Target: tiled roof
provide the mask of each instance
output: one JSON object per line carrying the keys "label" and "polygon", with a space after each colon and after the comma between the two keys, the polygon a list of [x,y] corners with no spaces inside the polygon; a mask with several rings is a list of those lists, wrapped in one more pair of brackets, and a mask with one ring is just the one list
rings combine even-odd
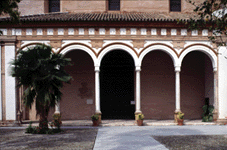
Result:
{"label": "tiled roof", "polygon": [[[190,18],[194,17],[194,14],[180,13],[171,13],[167,14],[159,13],[122,13],[118,12],[120,13],[57,13],[39,14],[35,15],[21,16],[20,19],[22,22],[31,21],[36,22],[61,21],[117,21],[134,21],[138,22],[147,21],[173,21],[182,20],[186,21]],[[10,21],[10,18],[0,18],[0,21]]]}

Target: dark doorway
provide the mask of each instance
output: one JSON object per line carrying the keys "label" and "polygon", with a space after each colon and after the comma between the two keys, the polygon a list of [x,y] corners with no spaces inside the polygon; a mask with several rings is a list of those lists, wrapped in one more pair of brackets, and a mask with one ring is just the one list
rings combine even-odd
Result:
{"label": "dark doorway", "polygon": [[116,50],[106,54],[103,59],[101,63],[100,74],[100,86],[101,106],[102,118],[105,119],[134,119],[135,105],[133,104],[134,98],[134,62],[131,56],[126,52],[120,50]]}

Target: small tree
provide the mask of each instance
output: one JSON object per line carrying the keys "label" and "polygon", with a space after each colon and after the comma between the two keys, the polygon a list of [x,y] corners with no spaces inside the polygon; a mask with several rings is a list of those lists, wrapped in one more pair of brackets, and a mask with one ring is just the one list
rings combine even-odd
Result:
{"label": "small tree", "polygon": [[44,45],[36,45],[35,47],[29,48],[25,51],[20,50],[18,55],[12,63],[11,75],[17,79],[18,83],[18,87],[25,86],[24,97],[24,104],[31,108],[32,104],[35,102],[36,109],[37,113],[40,117],[39,123],[39,127],[43,129],[48,129],[48,124],[47,119],[50,107],[54,108],[56,103],[61,99],[62,92],[61,94],[60,88],[63,86],[63,82],[69,83],[69,81],[71,78],[64,70],[64,66],[69,65],[71,60],[67,58],[65,58],[60,54],[56,54],[51,52],[51,47]]}
{"label": "small tree", "polygon": [[184,22],[187,26],[188,24],[189,29],[193,30],[197,30],[206,28],[213,32],[214,33],[210,36],[209,37],[210,40],[218,46],[226,46],[227,38],[226,39],[227,33],[227,0],[204,0],[204,2],[200,4],[195,3],[195,0],[185,0],[195,6],[194,12],[196,13],[195,17],[191,18],[190,19],[190,20]]}
{"label": "small tree", "polygon": [[18,7],[18,3],[22,0],[1,0],[0,3],[0,15],[4,15],[6,14],[10,15],[11,19],[15,21],[18,21],[19,17]]}

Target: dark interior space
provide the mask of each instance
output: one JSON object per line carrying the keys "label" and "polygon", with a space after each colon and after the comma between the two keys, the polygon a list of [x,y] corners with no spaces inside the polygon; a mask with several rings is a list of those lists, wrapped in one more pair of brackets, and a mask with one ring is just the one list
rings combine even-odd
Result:
{"label": "dark interior space", "polygon": [[130,101],[134,101],[134,62],[131,56],[126,52],[119,50],[115,50],[106,54],[103,59],[101,63],[100,74],[100,86],[101,106],[102,118],[105,119],[134,119],[135,105],[130,103],[132,102]]}

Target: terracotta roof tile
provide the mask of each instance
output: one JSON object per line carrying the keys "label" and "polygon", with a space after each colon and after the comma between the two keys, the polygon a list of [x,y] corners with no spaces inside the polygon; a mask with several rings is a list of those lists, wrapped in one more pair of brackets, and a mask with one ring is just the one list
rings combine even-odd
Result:
{"label": "terracotta roof tile", "polygon": [[[193,17],[196,18],[194,14],[180,13],[171,13],[167,14],[159,13],[122,13],[118,12],[120,13],[57,13],[39,14],[35,15],[21,16],[20,19],[22,22],[33,21],[31,22],[36,22],[61,21],[134,21],[138,22],[143,21],[173,21],[182,20],[187,21],[188,19]],[[0,18],[0,21],[4,22],[5,21],[10,21],[10,18]]]}

